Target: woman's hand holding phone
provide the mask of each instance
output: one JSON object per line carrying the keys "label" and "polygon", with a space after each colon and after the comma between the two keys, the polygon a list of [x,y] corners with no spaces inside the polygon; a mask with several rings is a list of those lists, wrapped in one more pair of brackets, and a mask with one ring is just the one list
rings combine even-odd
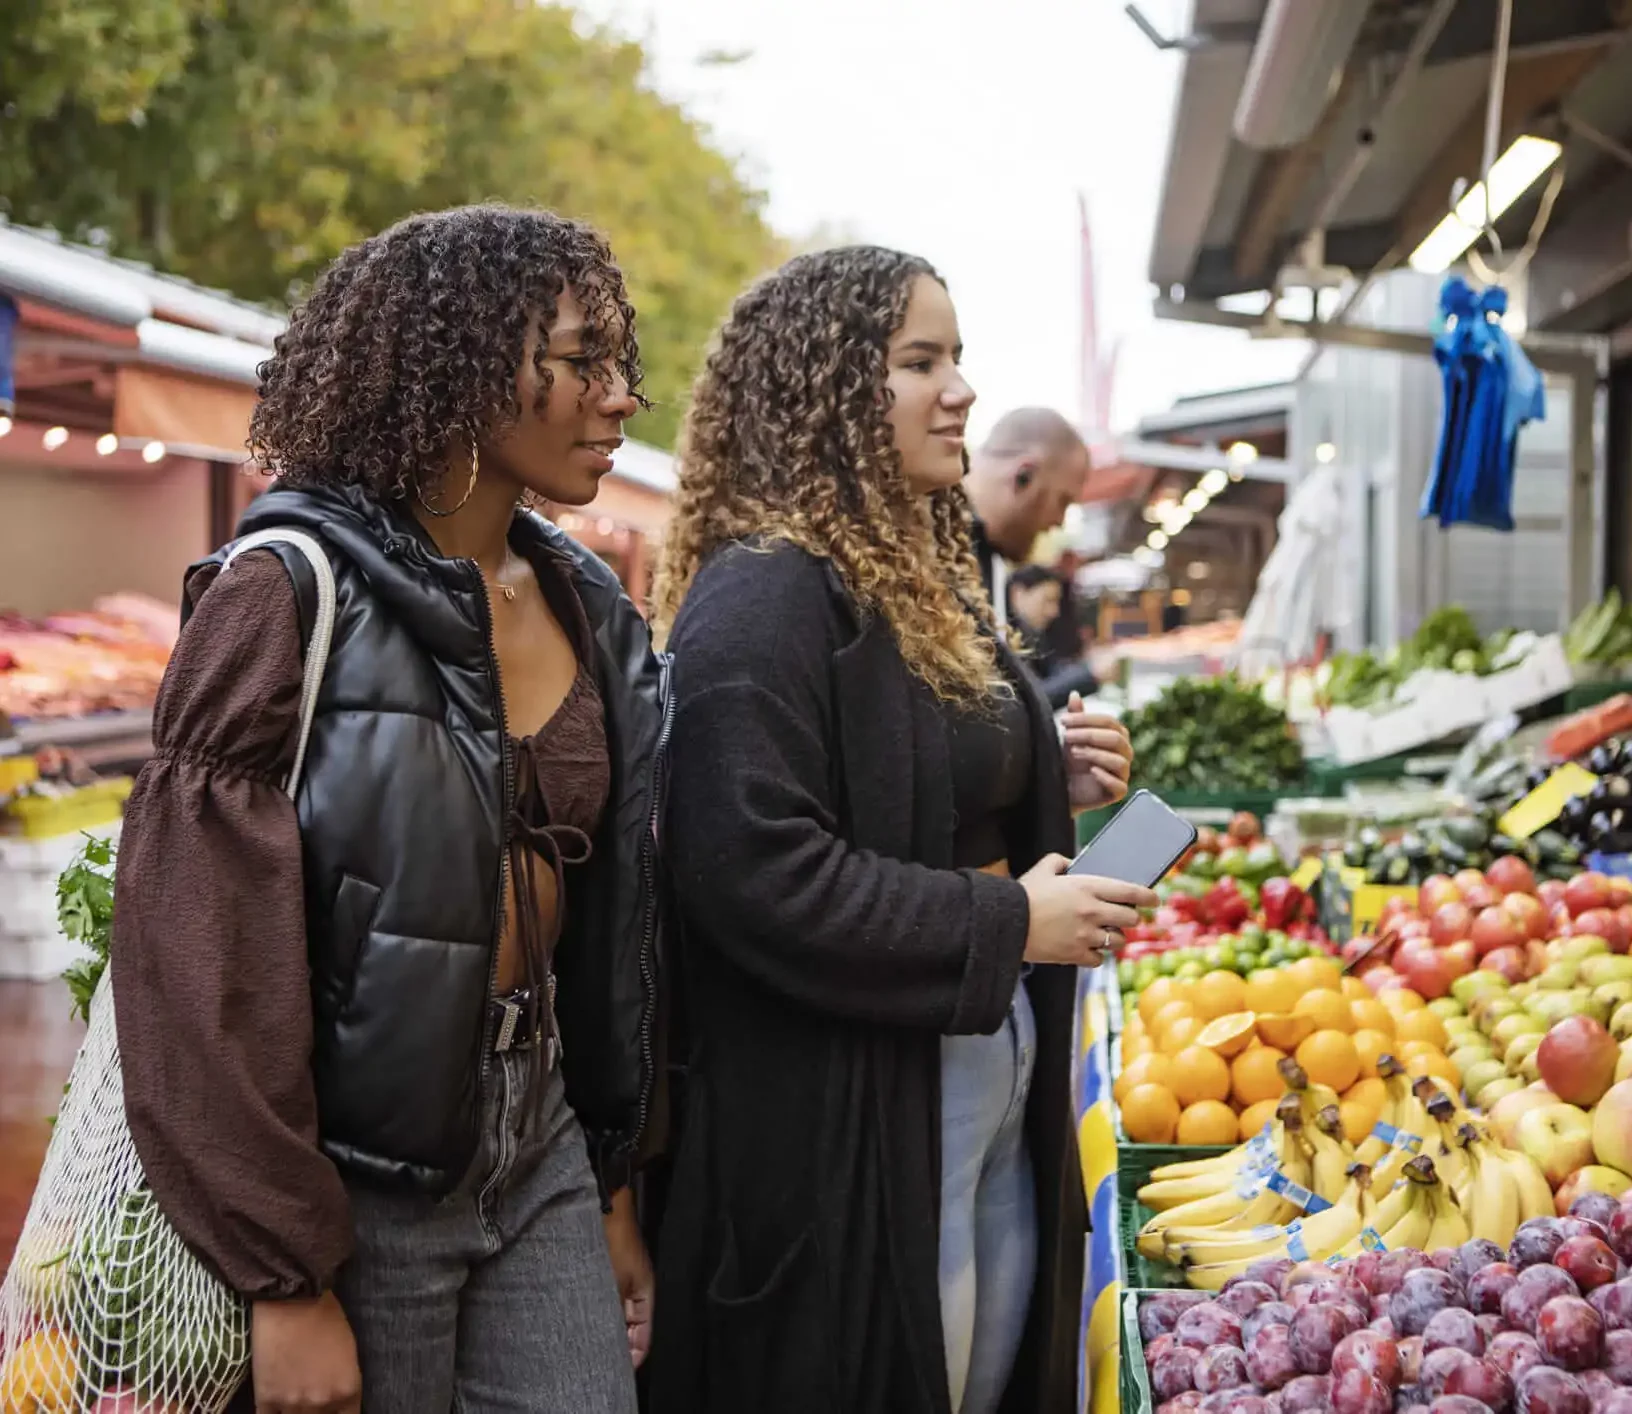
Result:
{"label": "woman's hand holding phone", "polygon": [[1071,861],[1058,854],[1046,857],[1018,880],[1028,893],[1030,920],[1024,957],[1027,962],[1095,967],[1119,944],[1122,932],[1140,923],[1139,909],[1156,907],[1158,899],[1150,888],[1113,879],[1065,873]]}

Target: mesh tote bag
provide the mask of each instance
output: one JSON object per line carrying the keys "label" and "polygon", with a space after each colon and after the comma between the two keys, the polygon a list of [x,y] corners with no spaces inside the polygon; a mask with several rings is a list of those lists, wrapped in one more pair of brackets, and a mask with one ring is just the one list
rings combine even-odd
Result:
{"label": "mesh tote bag", "polygon": [[[0,1414],[215,1414],[225,1408],[248,1374],[250,1356],[248,1306],[208,1271],[167,1222],[150,1191],[126,1121],[111,968],[104,971],[91,1001],[88,1032],[76,1059],[22,1233],[0,1292]],[[329,561],[316,541],[298,531],[273,529],[244,538],[228,556],[271,543],[291,544],[310,562],[318,584],[318,609],[305,656],[298,742],[286,793],[296,795],[335,617],[335,582]]]}

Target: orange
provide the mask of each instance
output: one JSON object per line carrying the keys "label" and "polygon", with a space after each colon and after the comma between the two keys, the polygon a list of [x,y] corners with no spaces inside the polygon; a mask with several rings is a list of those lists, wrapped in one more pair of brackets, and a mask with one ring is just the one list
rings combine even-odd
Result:
{"label": "orange", "polygon": [[1274,1119],[1279,1100],[1265,1100],[1248,1107],[1242,1111],[1239,1120],[1238,1138],[1244,1142],[1252,1138]]}
{"label": "orange", "polygon": [[1206,1024],[1200,1018],[1193,1016],[1180,1016],[1171,1022],[1160,1034],[1159,1047],[1165,1053],[1173,1056],[1196,1041]]}
{"label": "orange", "polygon": [[1172,1001],[1184,997],[1186,986],[1171,977],[1157,977],[1139,996],[1137,1006],[1138,1014],[1145,1025],[1154,1029],[1152,1025],[1154,1018],[1163,1006]]}
{"label": "orange", "polygon": [[1190,1045],[1174,1056],[1175,1078],[1172,1089],[1175,1096],[1184,1107],[1204,1100],[1223,1101],[1229,1096],[1231,1084],[1230,1067],[1219,1055],[1199,1045]]}
{"label": "orange", "polygon": [[1442,1051],[1447,1044],[1448,1036],[1441,1019],[1434,1013],[1423,1008],[1397,1019],[1395,1034],[1399,1042],[1420,1041],[1429,1042]]}
{"label": "orange", "polygon": [[1356,1031],[1363,1030],[1378,1031],[1391,1038],[1396,1034],[1396,1022],[1393,1013],[1383,1004],[1369,995],[1363,999],[1351,1000],[1350,1009]]}
{"label": "orange", "polygon": [[1258,969],[1249,974],[1245,981],[1246,994],[1245,1007],[1259,1014],[1282,1014],[1289,1013],[1299,993],[1296,982],[1281,970]]}
{"label": "orange", "polygon": [[1382,1056],[1393,1052],[1394,1043],[1390,1036],[1378,1029],[1362,1028],[1353,1033],[1352,1040],[1360,1063],[1362,1076],[1379,1077],[1378,1063]]}
{"label": "orange", "polygon": [[1270,1046],[1259,1046],[1250,1048],[1236,1057],[1231,1066],[1232,1094],[1237,1104],[1247,1109],[1262,1103],[1275,1103],[1285,1092],[1287,1087],[1278,1069],[1278,1062],[1284,1058],[1285,1052]]}
{"label": "orange", "polygon": [[1414,1077],[1426,1075],[1445,1082],[1453,1096],[1460,1088],[1461,1078],[1456,1068],[1449,1058],[1435,1050],[1427,1050],[1411,1056],[1406,1062],[1407,1074]]}
{"label": "orange", "polygon": [[1345,1100],[1338,1107],[1343,1136],[1351,1144],[1358,1145],[1368,1137],[1380,1113],[1363,1104]]}
{"label": "orange", "polygon": [[1396,1019],[1407,1013],[1423,1009],[1426,1005],[1425,999],[1411,988],[1391,988],[1378,993],[1377,999],[1390,1010]]}
{"label": "orange", "polygon": [[1130,1140],[1139,1143],[1170,1143],[1174,1140],[1182,1108],[1171,1091],[1161,1085],[1143,1084],[1129,1089],[1120,1107],[1123,1128]]}
{"label": "orange", "polygon": [[1355,1029],[1349,1002],[1338,991],[1327,989],[1314,989],[1299,997],[1292,1010],[1293,1016],[1307,1016],[1315,1022],[1317,1029],[1329,1029],[1347,1032]]}
{"label": "orange", "polygon": [[1184,999],[1175,999],[1166,1003],[1148,1022],[1149,1032],[1159,1039],[1162,1033],[1172,1021],[1182,1017],[1195,1016],[1196,1012],[1192,1003]]}
{"label": "orange", "polygon": [[1205,1020],[1211,1020],[1246,1009],[1246,986],[1240,977],[1230,971],[1216,970],[1207,974],[1191,985],[1189,996],[1197,1014]]}
{"label": "orange", "polygon": [[1172,1061],[1165,1055],[1153,1052],[1141,1056],[1126,1064],[1113,1083],[1113,1096],[1119,1103],[1127,1091],[1140,1084],[1152,1083],[1171,1088],[1174,1074]]}
{"label": "orange", "polygon": [[1135,1009],[1125,1014],[1123,1021],[1122,1034],[1127,1035],[1143,1035],[1147,1033],[1147,1028],[1142,1016]]}
{"label": "orange", "polygon": [[1121,1039],[1121,1060],[1124,1068],[1133,1060],[1140,1056],[1155,1053],[1157,1049],[1156,1042],[1147,1035],[1134,1036],[1124,1033]]}
{"label": "orange", "polygon": [[1307,1016],[1281,1015],[1258,1015],[1257,1020],[1257,1031],[1260,1039],[1268,1046],[1290,1052],[1317,1028],[1313,1019]]}
{"label": "orange", "polygon": [[1285,968],[1286,975],[1294,981],[1300,993],[1318,990],[1340,991],[1343,974],[1338,964],[1326,957],[1309,956],[1295,961]]}
{"label": "orange", "polygon": [[1360,1061],[1351,1037],[1337,1029],[1324,1029],[1315,1032],[1296,1049],[1296,1059],[1311,1081],[1341,1092],[1353,1084],[1360,1074]]}
{"label": "orange", "polygon": [[1341,1097],[1343,1101],[1356,1103],[1369,1107],[1379,1114],[1388,1100],[1388,1092],[1385,1083],[1378,1077],[1366,1077],[1357,1081],[1344,1092]]}
{"label": "orange", "polygon": [[1237,1141],[1239,1118],[1229,1105],[1218,1101],[1204,1100],[1191,1105],[1182,1111],[1177,1126],[1177,1142],[1181,1144],[1229,1145]]}
{"label": "orange", "polygon": [[1340,989],[1343,995],[1352,1002],[1374,1000],[1374,995],[1371,990],[1360,978],[1350,975],[1344,975],[1341,979]]}
{"label": "orange", "polygon": [[1246,1049],[1256,1040],[1255,1018],[1252,1012],[1234,1012],[1208,1022],[1196,1038],[1196,1043],[1226,1058],[1235,1056]]}

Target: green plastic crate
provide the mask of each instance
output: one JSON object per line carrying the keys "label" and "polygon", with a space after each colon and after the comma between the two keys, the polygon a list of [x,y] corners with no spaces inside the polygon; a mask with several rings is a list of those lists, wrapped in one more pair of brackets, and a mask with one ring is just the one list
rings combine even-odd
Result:
{"label": "green plastic crate", "polygon": [[1121,1414],[1152,1414],[1153,1401],[1138,1320],[1139,1301],[1142,1293],[1136,1290],[1125,1290],[1121,1297],[1121,1315],[1119,1349],[1119,1379]]}
{"label": "green plastic crate", "polygon": [[1119,1117],[1116,1121],[1118,1139],[1116,1184],[1117,1198],[1117,1220],[1121,1267],[1120,1277],[1124,1288],[1150,1290],[1180,1288],[1186,1286],[1180,1268],[1148,1260],[1137,1252],[1134,1243],[1139,1230],[1152,1215],[1152,1211],[1139,1202],[1136,1195],[1155,1169],[1167,1164],[1209,1158],[1226,1152],[1234,1146],[1189,1146],[1134,1144],[1123,1142]]}

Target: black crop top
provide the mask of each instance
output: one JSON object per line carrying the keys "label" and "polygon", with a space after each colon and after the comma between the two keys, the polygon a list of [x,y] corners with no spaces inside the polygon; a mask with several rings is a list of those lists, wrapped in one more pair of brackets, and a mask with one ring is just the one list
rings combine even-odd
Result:
{"label": "black crop top", "polygon": [[1024,701],[1009,691],[972,710],[948,709],[946,717],[955,814],[953,868],[980,868],[1009,858],[1006,828],[1006,815],[1025,798],[1029,784],[1031,761],[1030,719]]}

